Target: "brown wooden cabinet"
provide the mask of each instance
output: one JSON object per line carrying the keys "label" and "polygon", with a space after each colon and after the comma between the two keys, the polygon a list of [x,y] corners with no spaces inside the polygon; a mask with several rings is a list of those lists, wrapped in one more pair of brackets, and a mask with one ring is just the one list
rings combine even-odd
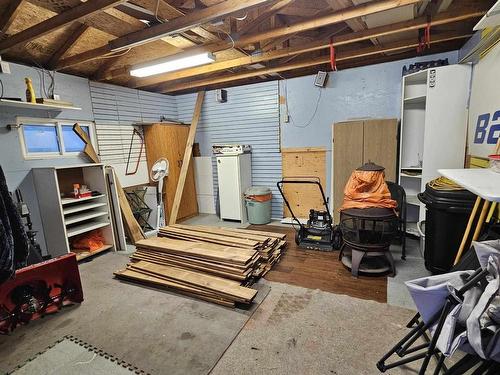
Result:
{"label": "brown wooden cabinet", "polygon": [[[189,131],[189,126],[176,124],[162,123],[144,126],[144,131],[147,161],[149,170],[158,158],[166,158],[169,162],[169,174],[164,183],[163,196],[167,220],[170,215],[176,190],[182,164]],[[194,176],[193,160],[191,159],[187,175],[178,215],[178,220],[188,218],[198,214],[198,209]]]}
{"label": "brown wooden cabinet", "polygon": [[345,186],[354,169],[369,161],[385,167],[385,175],[387,181],[396,181],[397,152],[397,138],[398,124],[397,119],[376,119],[370,120],[360,120],[335,123],[333,129],[333,176],[335,221],[338,222],[339,218],[338,210],[342,204]]}

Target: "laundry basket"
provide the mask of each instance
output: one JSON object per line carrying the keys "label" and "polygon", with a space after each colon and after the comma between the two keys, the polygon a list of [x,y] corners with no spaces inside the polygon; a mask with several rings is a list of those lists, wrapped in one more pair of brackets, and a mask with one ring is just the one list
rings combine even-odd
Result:
{"label": "laundry basket", "polygon": [[246,206],[247,210],[248,220],[250,224],[267,224],[271,222],[271,206],[272,194],[270,189],[266,187],[249,187],[245,192],[245,198]]}

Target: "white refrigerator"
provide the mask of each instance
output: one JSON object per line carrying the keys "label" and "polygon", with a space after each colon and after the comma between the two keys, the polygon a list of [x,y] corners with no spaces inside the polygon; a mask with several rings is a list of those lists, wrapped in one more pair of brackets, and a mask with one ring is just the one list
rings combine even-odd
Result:
{"label": "white refrigerator", "polygon": [[217,167],[220,210],[220,218],[223,220],[234,220],[242,222],[247,222],[247,216],[244,198],[244,192],[252,185],[251,166],[251,153],[245,153],[237,155],[223,155],[217,156]]}

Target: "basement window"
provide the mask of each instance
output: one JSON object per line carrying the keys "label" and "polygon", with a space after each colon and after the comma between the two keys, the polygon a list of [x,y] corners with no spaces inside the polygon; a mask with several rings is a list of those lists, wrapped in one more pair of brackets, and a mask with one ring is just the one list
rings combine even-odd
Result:
{"label": "basement window", "polygon": [[[85,144],[73,131],[73,124],[77,121],[63,120],[45,120],[26,118],[18,118],[19,132],[19,136],[23,153],[25,159],[72,157],[79,155],[83,151]],[[94,139],[95,137],[93,123],[78,121],[78,123],[91,140],[92,144],[95,144]]]}

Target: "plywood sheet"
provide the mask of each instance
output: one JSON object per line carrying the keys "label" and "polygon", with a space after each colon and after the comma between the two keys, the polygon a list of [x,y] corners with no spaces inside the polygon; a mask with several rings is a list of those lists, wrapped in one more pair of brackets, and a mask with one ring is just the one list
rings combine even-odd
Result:
{"label": "plywood sheet", "polygon": [[334,178],[333,176],[334,194],[334,219],[337,224],[339,221],[339,214],[338,210],[342,204],[345,186],[353,170],[363,164],[363,121],[340,122],[334,125],[333,140]]}
{"label": "plywood sheet", "polygon": [[[326,149],[322,148],[288,148],[282,149],[282,174],[284,178],[297,177],[304,178],[308,177],[315,178],[319,178],[324,189],[326,185]],[[324,210],[324,206],[320,191],[316,185],[288,185],[284,184],[284,193],[296,217],[304,218],[309,216],[309,209]],[[284,216],[290,218],[291,214],[286,206],[284,208]]]}
{"label": "plywood sheet", "polygon": [[[167,218],[169,217],[173,202],[182,164],[182,161],[189,130],[189,126],[169,124],[156,124],[144,127],[145,142],[148,167],[149,171],[158,158],[166,158],[169,162],[169,175],[164,182],[164,187],[163,196]],[[198,213],[194,175],[193,163],[191,162],[187,174],[178,215],[178,219],[194,216]]]}

